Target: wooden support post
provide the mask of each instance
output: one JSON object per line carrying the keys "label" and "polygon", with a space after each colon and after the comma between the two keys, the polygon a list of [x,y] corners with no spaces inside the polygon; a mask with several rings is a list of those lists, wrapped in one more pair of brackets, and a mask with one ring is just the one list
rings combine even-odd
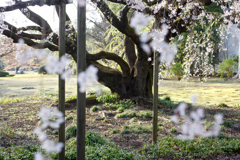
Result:
{"label": "wooden support post", "polygon": [[[78,0],[77,23],[77,34],[78,32],[77,39],[77,67],[78,73],[79,73],[85,70],[86,66],[86,6],[79,6],[81,5],[79,1]],[[84,160],[85,158],[85,130],[86,124],[85,119],[86,97],[86,93],[80,93],[79,89],[79,85],[78,83],[77,92],[77,160]]]}
{"label": "wooden support post", "polygon": [[158,115],[158,71],[159,61],[158,57],[159,53],[155,51],[154,54],[154,63],[153,80],[153,131],[152,142],[153,144],[157,142],[157,133],[158,127],[157,129]]}
{"label": "wooden support post", "polygon": [[[59,58],[65,54],[65,31],[66,13],[66,5],[65,3],[61,3],[59,6]],[[59,111],[61,111],[64,115],[65,118],[65,80],[62,80],[60,74],[59,76],[59,96],[58,105]],[[63,142],[64,144],[64,146],[61,152],[59,153],[58,158],[60,160],[65,160],[65,123],[63,123],[60,125],[59,132],[59,142]]]}

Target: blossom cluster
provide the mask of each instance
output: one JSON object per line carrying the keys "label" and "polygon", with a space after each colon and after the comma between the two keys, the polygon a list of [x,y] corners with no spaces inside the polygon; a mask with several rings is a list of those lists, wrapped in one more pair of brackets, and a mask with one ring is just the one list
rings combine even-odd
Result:
{"label": "blossom cluster", "polygon": [[98,79],[97,73],[98,71],[98,69],[92,65],[91,65],[85,70],[87,71],[81,72],[78,74],[78,78],[77,80],[79,84],[80,88],[79,87],[79,91],[83,93],[84,92],[85,92],[87,87],[93,84],[95,84]]}
{"label": "blossom cluster", "polygon": [[16,49],[17,49],[16,52],[16,56],[15,56],[19,63],[21,64],[25,64],[29,62],[29,61],[35,57],[39,60],[41,60],[49,53],[45,50],[35,49],[26,49],[26,45],[24,45],[24,41],[23,39],[19,39],[18,42]]}
{"label": "blossom cluster", "polygon": [[[39,112],[38,115],[42,120],[42,124],[38,127],[34,129],[34,133],[38,135],[38,140],[43,142],[41,146],[42,149],[46,150],[47,153],[60,152],[64,146],[64,145],[62,142],[56,143],[52,140],[50,139],[48,139],[48,135],[43,131],[49,127],[54,129],[58,129],[60,126],[60,124],[64,123],[65,120],[64,117],[63,113],[61,112],[55,107],[51,110],[50,108],[42,107]],[[44,160],[44,156],[39,152],[38,151],[35,155],[35,160]],[[54,119],[55,117],[55,121],[50,120],[50,119]]]}
{"label": "blossom cluster", "polygon": [[[70,80],[72,76],[72,71],[73,70],[69,69],[65,71],[66,66],[70,63],[71,60],[64,55],[59,59],[59,57],[49,54],[44,50],[27,50],[23,49],[24,44],[24,40],[20,38],[19,43],[17,48],[16,58],[20,64],[24,64],[34,57],[35,57],[41,60],[42,59],[47,56],[45,63],[46,64],[45,69],[46,70],[48,74],[60,74],[62,80]],[[95,84],[98,79],[97,73],[98,69],[92,65],[90,65],[86,70],[86,71],[79,73],[78,78],[78,82],[80,87],[79,90],[81,92],[85,92],[87,87],[93,84]]]}
{"label": "blossom cluster", "polygon": [[[52,55],[48,55],[47,59],[46,60],[46,64],[45,68],[47,72],[47,73],[52,74],[57,73],[61,75],[61,79],[66,80],[64,79],[69,79],[71,78],[72,70],[70,69],[66,71],[64,71],[66,65],[71,61],[65,57],[67,56],[62,56],[60,59],[60,61],[58,57]],[[83,93],[84,92],[86,91],[86,88],[93,84],[94,84],[97,82],[98,78],[97,74],[98,70],[95,66],[91,65],[85,70],[87,71],[80,72],[77,77],[77,81],[79,85],[79,91]]]}
{"label": "blossom cluster", "polygon": [[137,10],[142,11],[146,8],[146,5],[141,1],[143,0],[127,0],[126,3],[127,1],[127,5],[128,5],[132,8]]}
{"label": "blossom cluster", "polygon": [[[171,46],[166,42],[164,41],[167,34],[168,34],[169,26],[168,26],[165,24],[164,23],[161,27],[161,31],[160,29],[156,29],[150,32],[145,32],[140,36],[141,46],[144,51],[148,54],[152,53],[151,52],[151,49],[154,49],[156,51],[161,52],[160,61],[170,62],[174,59],[175,53],[176,55],[177,49],[175,45]],[[133,17],[132,17],[130,22],[130,26],[135,29],[136,34],[140,34],[142,28],[148,26],[153,17],[149,16],[145,16],[143,13],[137,12],[136,12]]]}
{"label": "blossom cluster", "polygon": [[184,122],[181,126],[182,132],[182,134],[177,137],[184,140],[188,139],[192,139],[196,137],[215,137],[219,135],[221,128],[221,126],[220,126],[223,122],[223,118],[222,114],[217,114],[214,116],[215,124],[208,130],[206,130],[204,125],[203,122],[204,114],[204,110],[201,108],[199,108],[194,111],[190,112],[190,114],[188,115],[186,115],[186,111],[188,107],[189,106],[185,103],[180,103],[178,107],[174,110],[175,114],[175,115],[172,116],[171,119],[175,124],[179,124],[179,118],[182,118]]}

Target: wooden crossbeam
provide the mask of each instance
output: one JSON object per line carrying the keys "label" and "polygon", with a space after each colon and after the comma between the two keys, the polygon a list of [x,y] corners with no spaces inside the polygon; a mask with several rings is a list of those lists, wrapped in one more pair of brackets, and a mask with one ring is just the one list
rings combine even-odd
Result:
{"label": "wooden crossbeam", "polygon": [[21,2],[23,1],[21,1],[9,6],[0,6],[0,12],[6,12],[15,10],[19,9],[23,9],[30,6],[38,6],[49,5],[47,6],[56,5],[61,5],[61,3],[68,4],[74,3],[73,2],[73,0],[31,0],[27,1]]}

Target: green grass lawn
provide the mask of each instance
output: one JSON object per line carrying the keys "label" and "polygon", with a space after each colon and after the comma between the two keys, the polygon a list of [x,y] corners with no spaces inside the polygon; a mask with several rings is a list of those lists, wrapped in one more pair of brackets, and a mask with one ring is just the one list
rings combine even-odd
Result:
{"label": "green grass lawn", "polygon": [[[198,81],[181,82],[173,80],[162,80],[158,90],[161,95],[161,100],[159,100],[162,106],[158,113],[158,141],[156,145],[152,146],[152,108],[137,105],[130,100],[118,100],[116,94],[111,94],[107,88],[100,85],[100,89],[108,91],[97,96],[98,104],[86,106],[86,159],[119,159],[119,157],[124,157],[121,159],[157,159],[161,158],[166,159],[197,159],[209,157],[215,159],[222,159],[238,153],[240,149],[240,136],[239,131],[240,127],[240,107],[221,107],[211,106],[205,108],[205,121],[206,129],[210,127],[213,123],[213,116],[217,113],[223,114],[224,122],[221,127],[222,131],[218,138],[198,138],[192,141],[183,141],[175,138],[181,133],[181,127],[173,124],[170,119],[177,104],[177,103],[162,98],[168,95],[172,101],[182,101],[191,102],[190,98],[193,94],[197,94],[199,107],[204,107],[208,105],[224,103],[230,106],[236,106],[240,101],[238,97],[240,84],[239,82],[229,81],[226,82],[221,79],[212,79],[202,83]],[[0,159],[33,159],[34,152],[39,151],[40,143],[32,131],[41,121],[37,114],[42,106],[49,107],[56,103],[58,87],[58,75],[40,75],[36,74],[29,74],[17,75],[13,77],[0,77],[0,104],[5,103],[0,110],[0,120],[3,125],[0,125]],[[66,159],[76,159],[76,131],[77,111],[75,106],[66,110],[66,133],[67,137],[66,146]],[[76,87],[76,76],[74,76],[71,82],[66,83],[66,99],[75,98],[77,90]],[[47,129],[46,131],[51,138],[57,140],[57,131]],[[31,90],[24,90],[20,88],[29,86],[36,88]],[[57,160],[57,153],[50,156]],[[94,92],[94,88],[91,86],[88,92]]]}
{"label": "green grass lawn", "polygon": [[[40,75],[36,73],[32,72],[24,72],[27,74],[18,74],[12,77],[0,77],[0,105],[3,101],[3,97],[6,101],[6,98],[10,99],[14,99],[23,100],[28,97],[31,96],[38,94],[43,94],[50,93],[56,95],[58,94],[58,75]],[[66,88],[66,95],[69,96],[73,96],[77,94],[77,87],[76,89],[77,84],[76,79],[77,81],[76,76],[73,76],[71,80],[65,84]],[[102,85],[98,84],[98,87],[102,90],[108,91],[110,90]],[[93,92],[95,91],[94,87],[89,87],[87,92]],[[21,89],[24,87],[34,87],[34,89]],[[12,74],[14,73],[9,73]]]}
{"label": "green grass lawn", "polygon": [[[58,76],[56,75],[40,75],[36,73],[34,74],[20,74],[16,75],[13,77],[1,77],[0,79],[0,83],[3,85],[0,85],[0,95],[8,97],[20,96],[27,96],[32,95],[37,93],[50,92],[57,93],[58,89]],[[66,83],[66,92],[69,94],[76,94],[76,90],[74,87],[76,86],[76,82],[74,82],[74,78],[70,83]],[[21,89],[24,87],[34,87],[34,89]]]}
{"label": "green grass lawn", "polygon": [[[179,101],[191,102],[191,97],[193,94],[197,94],[197,104],[206,106],[213,105],[217,105],[221,103],[225,103],[229,106],[240,106],[240,83],[237,81],[223,81],[223,79],[217,78],[219,79],[214,79],[210,79],[206,82],[192,81],[188,81],[164,80],[160,81],[159,94],[167,95],[171,97],[171,100],[181,102]],[[26,72],[27,74],[16,75],[13,77],[0,77],[0,97],[5,97],[11,98],[16,97],[20,98],[36,94],[43,93],[48,93],[46,92],[57,94],[58,90],[58,75],[40,75],[36,73],[32,72]],[[73,76],[70,82],[66,82],[66,94],[69,96],[76,95],[77,91],[76,86],[76,76]],[[109,91],[109,89],[99,84],[100,89]],[[34,89],[27,90],[22,88],[24,87],[34,87]],[[94,92],[94,88],[92,87],[87,91]]]}
{"label": "green grass lawn", "polygon": [[171,100],[180,102],[181,101],[190,102],[191,104],[191,98],[193,94],[197,94],[197,104],[206,106],[211,105],[217,105],[221,103],[225,103],[229,106],[239,106],[240,104],[240,83],[235,81],[223,81],[223,80],[219,78],[220,79],[209,79],[209,80],[205,82],[193,81],[185,82],[187,81],[168,80],[164,80],[160,81],[159,94],[165,94],[171,97]]}

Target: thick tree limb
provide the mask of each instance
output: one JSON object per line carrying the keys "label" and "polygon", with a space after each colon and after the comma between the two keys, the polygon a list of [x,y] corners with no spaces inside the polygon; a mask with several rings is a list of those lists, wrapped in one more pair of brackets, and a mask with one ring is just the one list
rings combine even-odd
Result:
{"label": "thick tree limb", "polygon": [[120,18],[123,23],[128,23],[128,19],[127,15],[128,11],[129,13],[130,7],[126,5],[125,7],[121,12],[121,18]]}
{"label": "thick tree limb", "polygon": [[131,69],[133,68],[137,58],[136,56],[134,43],[126,36],[125,39],[124,44],[125,42],[125,48],[126,58]]}
{"label": "thick tree limb", "polygon": [[[47,6],[54,5],[60,5],[61,2],[58,0],[28,0],[30,1],[21,2],[23,1],[18,2],[15,4],[9,6],[1,7],[0,8],[0,12],[4,12],[11,11],[18,9],[22,9],[28,7],[28,6],[32,6],[39,5],[37,6],[49,5]],[[68,4],[68,1],[66,0],[62,1],[67,4]]]}
{"label": "thick tree limb", "polygon": [[122,4],[126,5],[126,3],[127,5],[126,0],[107,0],[114,3],[117,3]]}
{"label": "thick tree limb", "polygon": [[24,40],[27,45],[32,47],[36,49],[45,49],[47,48],[52,51],[58,51],[58,46],[56,46],[48,42],[43,43],[39,43],[35,42],[29,38],[25,37],[23,37],[12,32],[8,30],[4,30],[3,33],[3,35],[8,36],[6,37],[12,38],[14,43],[18,43],[18,41],[21,37]]}
{"label": "thick tree limb", "polygon": [[[151,6],[161,2],[163,0],[153,0],[151,1],[147,0],[143,0],[142,1],[146,3],[144,4],[148,4],[146,5]],[[126,3],[127,5],[126,0],[107,0],[114,3],[117,3],[122,4],[126,5]]]}
{"label": "thick tree limb", "polygon": [[42,30],[42,28],[38,26],[28,26],[24,27],[21,27],[17,29],[24,31],[33,30],[41,32]]}
{"label": "thick tree limb", "polygon": [[124,93],[125,87],[123,79],[122,74],[121,72],[115,69],[110,68],[102,65],[99,63],[95,61],[89,61],[87,58],[87,66],[92,65],[93,65],[98,68],[98,73],[97,73],[99,78],[98,81],[103,84],[107,87],[109,87],[113,93],[119,93],[119,91],[123,91],[121,92]]}
{"label": "thick tree limb", "polygon": [[92,61],[100,60],[101,59],[105,59],[112,60],[119,64],[121,68],[123,76],[123,78],[127,78],[130,74],[130,69],[127,63],[120,57],[116,54],[103,51],[100,52],[96,54],[87,54],[87,60]]}
{"label": "thick tree limb", "polygon": [[27,18],[37,24],[42,28],[42,33],[44,34],[48,34],[52,32],[53,32],[50,26],[46,20],[44,19],[39,15],[32,11],[28,8],[28,10],[29,11],[25,12],[21,10],[21,11],[26,17]]}
{"label": "thick tree limb", "polygon": [[[23,37],[26,37],[32,39],[41,40],[47,37],[49,35],[45,34],[46,35],[38,34],[30,34],[23,32],[22,31],[19,35]],[[19,31],[21,30],[16,27],[5,21],[4,20],[4,24],[8,26],[9,29],[13,32],[17,34],[18,30]]]}

